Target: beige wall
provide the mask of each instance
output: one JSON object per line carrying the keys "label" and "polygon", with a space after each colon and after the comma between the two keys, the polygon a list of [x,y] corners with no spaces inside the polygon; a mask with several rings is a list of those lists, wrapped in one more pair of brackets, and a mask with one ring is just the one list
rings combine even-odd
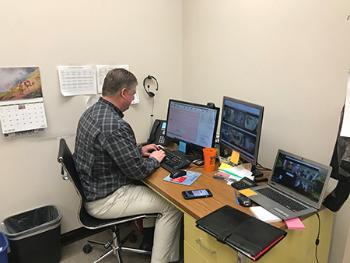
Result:
{"label": "beige wall", "polygon": [[62,97],[59,91],[56,65],[109,64],[128,64],[139,80],[140,104],[133,106],[126,114],[126,118],[134,128],[138,141],[144,141],[149,134],[152,100],[143,92],[142,79],[149,74],[156,76],[160,84],[160,89],[155,99],[155,117],[165,118],[168,97],[182,97],[182,1],[151,0],[147,1],[130,0],[126,1],[117,0],[95,1],[69,0],[54,1],[16,1],[0,1],[0,33],[1,37],[0,66],[22,66],[35,65],[40,66],[46,113],[48,121],[48,128],[44,133],[16,138],[6,138],[0,136],[1,184],[0,191],[0,220],[22,211],[46,204],[55,204],[63,214],[63,232],[68,231],[77,227],[76,213],[78,202],[70,184],[60,179],[58,163],[56,162],[59,137],[67,137],[70,145],[74,145],[74,135],[78,119],[84,110],[87,97],[83,96],[73,97]]}
{"label": "beige wall", "polygon": [[[249,1],[243,0],[223,0],[219,1],[201,0],[184,1],[184,93],[186,98],[199,102],[211,100],[221,106],[224,95],[248,101],[265,106],[259,162],[271,168],[277,149],[281,148],[323,163],[329,163],[337,132],[339,115],[345,97],[347,73],[350,68],[350,21],[345,20],[350,11],[350,0],[334,1],[300,1],[286,1],[264,0]],[[343,208],[338,214],[334,229],[335,233],[330,263],[342,262],[349,226],[349,201]]]}

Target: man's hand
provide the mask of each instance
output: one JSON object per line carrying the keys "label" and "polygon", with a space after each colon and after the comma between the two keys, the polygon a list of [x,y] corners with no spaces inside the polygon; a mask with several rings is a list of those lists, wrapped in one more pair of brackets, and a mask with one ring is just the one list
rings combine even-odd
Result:
{"label": "man's hand", "polygon": [[153,158],[156,159],[160,164],[162,160],[163,160],[165,156],[165,152],[162,150],[158,150],[154,151],[148,156]]}
{"label": "man's hand", "polygon": [[150,154],[154,151],[159,150],[157,146],[154,144],[150,144],[143,146],[141,149],[141,155],[144,157],[150,157]]}

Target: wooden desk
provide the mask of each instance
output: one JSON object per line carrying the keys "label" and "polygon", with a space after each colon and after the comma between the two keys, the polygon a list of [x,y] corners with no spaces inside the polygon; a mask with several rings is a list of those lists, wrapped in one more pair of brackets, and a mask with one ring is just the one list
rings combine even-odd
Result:
{"label": "wooden desk", "polygon": [[[145,183],[156,192],[184,212],[184,251],[185,263],[192,263],[213,262],[218,263],[251,262],[248,258],[242,258],[238,256],[236,251],[224,244],[220,243],[213,237],[195,227],[196,220],[225,205],[229,205],[246,213],[251,214],[250,209],[239,206],[234,201],[234,190],[231,186],[227,185],[225,181],[212,178],[213,173],[204,172],[202,168],[191,165],[190,170],[203,173],[191,186],[184,186],[163,181],[163,178],[168,175],[167,171],[161,168],[145,180]],[[306,228],[302,230],[287,231],[287,236],[270,251],[258,261],[262,263],[281,262],[295,263],[300,262],[316,262],[315,255],[315,241],[318,230],[318,220],[316,214],[309,217],[304,218],[303,222]],[[321,220],[320,243],[318,247],[318,256],[319,262],[328,262],[328,257],[332,232],[333,214],[327,209],[323,209],[319,212]],[[192,189],[209,189],[213,193],[213,197],[200,199],[186,200],[182,197],[182,191]],[[284,228],[284,222],[273,223],[275,226]]]}

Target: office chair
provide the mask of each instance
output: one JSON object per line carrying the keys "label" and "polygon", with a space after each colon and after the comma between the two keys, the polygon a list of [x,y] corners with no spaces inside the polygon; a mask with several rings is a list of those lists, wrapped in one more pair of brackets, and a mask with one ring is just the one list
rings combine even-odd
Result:
{"label": "office chair", "polygon": [[87,253],[91,252],[91,244],[97,245],[101,245],[108,250],[93,263],[96,263],[102,260],[109,255],[115,254],[119,263],[122,263],[121,251],[126,251],[150,255],[152,251],[148,251],[134,248],[123,246],[124,241],[120,240],[119,226],[120,224],[146,218],[156,218],[159,214],[141,214],[133,216],[111,219],[99,219],[89,215],[85,209],[84,204],[87,201],[84,194],[75,166],[72,154],[64,139],[62,138],[59,143],[58,161],[61,165],[62,170],[61,172],[64,180],[69,180],[73,183],[80,198],[81,202],[78,218],[82,225],[86,228],[91,230],[106,229],[110,228],[113,233],[113,237],[109,242],[105,243],[94,241],[90,241],[84,246],[83,251]]}

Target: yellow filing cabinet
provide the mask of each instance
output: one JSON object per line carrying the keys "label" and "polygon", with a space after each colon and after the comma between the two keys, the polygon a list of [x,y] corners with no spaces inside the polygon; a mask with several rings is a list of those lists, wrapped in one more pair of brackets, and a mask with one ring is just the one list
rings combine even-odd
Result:
{"label": "yellow filing cabinet", "polygon": [[[237,259],[237,252],[227,245],[221,243],[205,232],[199,229],[195,225],[195,219],[189,215],[185,213],[184,218],[184,251],[185,263],[224,263],[253,262],[245,257]],[[261,263],[281,262],[286,263],[312,263],[316,262],[315,253],[315,241],[318,230],[318,220],[315,214],[302,221],[306,229],[300,230],[287,230],[287,236],[258,261]],[[328,262],[328,258],[332,231],[333,215],[328,209],[324,209],[319,212],[321,221],[320,242],[318,249],[318,256],[319,262]]]}
{"label": "yellow filing cabinet", "polygon": [[220,263],[236,263],[237,256],[237,252],[228,246],[219,242],[213,237],[209,235],[195,226],[195,219],[185,213],[184,218],[184,241],[185,263],[199,262]]}

